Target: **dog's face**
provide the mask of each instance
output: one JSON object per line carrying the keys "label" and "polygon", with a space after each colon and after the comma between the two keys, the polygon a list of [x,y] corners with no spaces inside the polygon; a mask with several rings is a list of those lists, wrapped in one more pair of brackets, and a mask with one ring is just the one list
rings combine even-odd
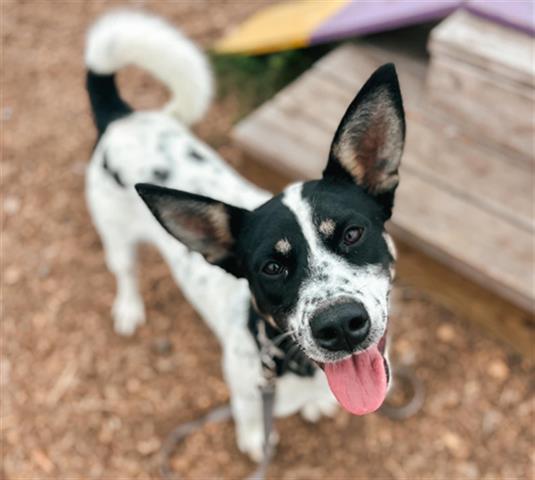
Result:
{"label": "dog's face", "polygon": [[[261,316],[284,332],[289,332],[307,356],[324,368],[333,392],[344,406],[355,413],[365,413],[378,407],[384,398],[388,381],[388,367],[383,356],[388,315],[388,298],[393,274],[394,250],[383,225],[391,215],[405,133],[404,115],[397,77],[393,65],[385,65],[374,73],[348,108],[335,134],[326,168],[320,180],[292,185],[254,211],[247,211],[204,197],[148,185],[138,185],[138,191],[156,217],[170,233],[191,249],[200,252],[206,259],[233,274],[248,279],[255,307]],[[346,389],[346,382],[356,385],[356,390]],[[360,400],[365,390],[367,398]]]}

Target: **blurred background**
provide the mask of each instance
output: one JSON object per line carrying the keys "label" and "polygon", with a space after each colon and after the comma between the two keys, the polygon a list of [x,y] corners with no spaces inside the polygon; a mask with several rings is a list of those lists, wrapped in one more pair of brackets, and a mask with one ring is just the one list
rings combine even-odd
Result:
{"label": "blurred background", "polygon": [[[307,1],[279,4],[268,1],[1,1],[2,295],[0,434],[2,462],[0,478],[158,478],[162,443],[176,426],[228,401],[228,391],[221,375],[219,344],[180,293],[159,255],[149,247],[142,250],[142,287],[149,321],[130,339],[113,333],[110,310],[116,288],[84,201],[84,172],[96,138],[84,87],[83,47],[86,29],[99,15],[116,6],[141,7],[165,17],[209,51],[219,91],[210,112],[195,128],[196,133],[248,178],[275,192],[293,178],[312,178],[321,171],[332,134],[349,101],[378,64],[395,61],[407,110],[408,136],[395,215],[390,228],[401,246],[391,345],[394,364],[409,366],[425,386],[426,400],[418,414],[399,422],[378,414],[355,418],[344,412],[311,426],[297,416],[276,420],[281,440],[267,478],[294,479],[355,478],[534,479],[533,365],[534,251],[534,88],[533,3],[529,1],[490,2],[424,1],[327,2]],[[186,478],[244,478],[255,466],[237,449],[230,421],[206,426],[175,449],[170,466]],[[140,70],[129,68],[119,73],[120,92],[137,109],[163,106],[167,95],[162,86]]]}

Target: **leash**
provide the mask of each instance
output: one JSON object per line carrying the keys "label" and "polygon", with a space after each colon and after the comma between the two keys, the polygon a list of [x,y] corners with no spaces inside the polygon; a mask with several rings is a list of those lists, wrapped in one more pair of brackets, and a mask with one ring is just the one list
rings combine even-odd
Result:
{"label": "leash", "polygon": [[[206,423],[216,423],[228,420],[232,418],[230,404],[226,404],[222,406],[216,407],[199,419],[194,420],[181,424],[170,433],[163,445],[161,451],[162,460],[160,467],[160,474],[166,480],[180,480],[180,476],[171,470],[170,465],[170,457],[177,446],[191,434],[201,429]],[[264,480],[272,457],[274,449],[271,440],[271,434],[273,426],[273,417],[275,394],[274,382],[267,382],[261,389],[264,433],[264,455],[262,460],[258,467],[251,475],[247,477],[247,480]]]}
{"label": "leash", "polygon": [[[271,438],[273,427],[275,395],[275,387],[277,375],[274,357],[285,358],[284,352],[277,348],[277,342],[269,340],[265,330],[265,325],[262,321],[259,331],[258,340],[261,346],[260,353],[263,371],[264,381],[260,387],[262,406],[263,428],[264,434],[263,457],[258,467],[246,480],[264,480],[274,451],[273,444]],[[180,480],[180,476],[171,470],[169,460],[175,448],[191,434],[201,429],[207,423],[221,422],[232,418],[230,403],[222,406],[216,407],[199,419],[190,421],[180,425],[171,432],[164,443],[161,450],[162,461],[160,467],[160,474],[166,480]]]}
{"label": "leash", "polygon": [[230,419],[232,415],[229,403],[222,406],[216,407],[210,411],[201,418],[184,423],[175,428],[167,437],[161,449],[161,454],[162,460],[160,466],[160,475],[166,480],[177,480],[181,477],[171,470],[169,461],[173,452],[182,441],[191,434],[201,429],[207,423],[216,422],[221,422]]}
{"label": "leash", "polygon": [[255,472],[246,479],[249,480],[264,480],[266,476],[267,470],[271,461],[274,451],[273,443],[271,441],[271,435],[273,430],[273,426],[275,391],[275,383],[270,381],[261,387],[263,420],[264,436],[264,454],[261,463]]}
{"label": "leash", "polygon": [[385,401],[379,410],[378,413],[392,420],[404,420],[414,415],[422,408],[425,398],[425,390],[422,382],[408,366],[398,366],[394,372],[394,380],[395,378],[394,389],[398,383],[404,384],[410,391],[410,396],[408,401],[401,405],[392,405]]}

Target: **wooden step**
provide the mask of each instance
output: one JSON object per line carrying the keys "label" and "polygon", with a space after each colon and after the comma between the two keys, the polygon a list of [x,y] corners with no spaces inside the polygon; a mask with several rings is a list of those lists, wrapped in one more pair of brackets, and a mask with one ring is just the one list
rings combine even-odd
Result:
{"label": "wooden step", "polygon": [[428,76],[429,90],[431,103],[452,115],[475,135],[483,137],[489,142],[529,162],[535,161],[534,149],[535,123],[534,115],[535,107],[535,50],[532,36],[525,32],[519,31],[479,17],[462,9],[449,17],[433,30],[429,44],[432,58]]}
{"label": "wooden step", "polygon": [[361,43],[341,46],[319,61],[315,66],[236,126],[233,137],[242,147],[268,166],[292,178],[317,178],[324,167],[333,133],[348,104],[373,70],[384,62],[394,60],[397,66],[407,114],[408,133],[395,212],[392,222],[392,231],[407,243],[493,292],[529,311],[534,311],[533,258],[535,222],[533,211],[533,172],[528,163],[512,161],[466,135],[457,127],[427,110],[425,94],[426,63],[399,52]]}

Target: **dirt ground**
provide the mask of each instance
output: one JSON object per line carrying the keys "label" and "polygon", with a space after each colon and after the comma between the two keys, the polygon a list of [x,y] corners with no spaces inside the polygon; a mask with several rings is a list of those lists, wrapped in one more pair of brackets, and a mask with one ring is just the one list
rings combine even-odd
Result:
{"label": "dirt ground", "polygon": [[[3,299],[0,370],[2,463],[0,479],[158,478],[159,450],[167,434],[179,423],[197,417],[207,410],[228,400],[228,392],[221,376],[219,347],[172,281],[167,268],[154,251],[143,250],[142,283],[149,321],[132,339],[120,338],[112,331],[110,313],[115,283],[105,267],[100,242],[91,224],[84,200],[84,169],[95,138],[83,84],[83,39],[88,24],[113,3],[98,1],[2,1],[2,289]],[[336,418],[311,425],[296,416],[276,421],[282,438],[268,477],[276,479],[380,479],[387,478],[480,479],[533,479],[533,374],[521,358],[471,325],[431,303],[418,292],[400,284],[401,298],[394,321],[393,357],[397,363],[412,366],[424,383],[428,395],[422,411],[410,420],[394,421],[377,414],[358,419],[340,411]],[[254,465],[237,450],[231,422],[207,426],[178,449],[172,459],[172,467],[186,478],[243,478]],[[143,2],[146,7],[165,15],[205,45],[260,6],[258,2],[216,1]],[[243,158],[227,137],[237,108],[232,99],[217,102],[197,131],[237,167],[243,167]],[[130,70],[121,76],[122,89],[136,106],[160,105],[166,96],[162,88],[146,76]]]}

